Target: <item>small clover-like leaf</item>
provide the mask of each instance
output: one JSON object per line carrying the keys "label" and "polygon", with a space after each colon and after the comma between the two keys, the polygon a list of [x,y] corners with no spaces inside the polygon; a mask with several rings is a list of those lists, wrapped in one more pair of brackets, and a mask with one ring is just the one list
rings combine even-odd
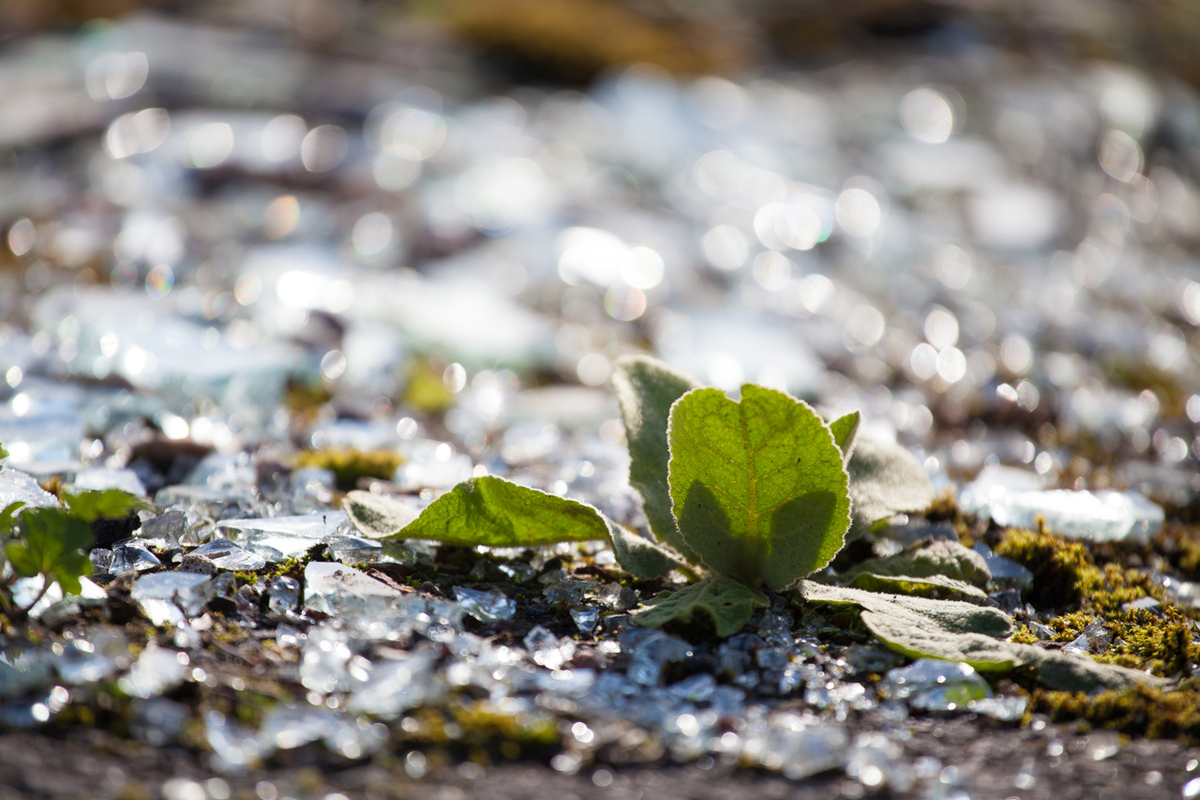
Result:
{"label": "small clover-like leaf", "polygon": [[843,454],[843,462],[848,463],[852,455],[861,422],[861,412],[855,411],[829,422],[829,426],[834,436],[835,442]]}
{"label": "small clover-like leaf", "polygon": [[671,409],[668,434],[670,445],[669,486],[680,534],[706,567],[718,574],[778,590],[827,565],[841,547],[849,521],[848,477],[831,430],[808,405],[777,391],[748,384],[742,387],[742,401],[735,402],[716,389],[695,389],[678,400]]}
{"label": "small clover-like leaf", "polygon": [[[518,547],[608,538],[608,526],[599,513],[588,505],[516,484],[496,476],[483,476],[462,482],[433,502],[414,520],[392,534],[396,538],[429,539],[452,545],[467,546]],[[353,502],[347,505],[347,511],[362,509]],[[385,504],[377,503],[372,507],[381,508]],[[361,503],[362,497],[356,494],[356,501]],[[379,525],[378,519],[370,524]]]}
{"label": "small clover-like leaf", "polygon": [[81,590],[80,577],[91,573],[91,563],[83,551],[93,540],[89,524],[65,510],[57,508],[25,509],[19,516],[20,537],[7,545],[6,554],[14,572],[23,577],[46,576],[48,580],[57,581],[66,593],[76,594]]}
{"label": "small clover-like leaf", "polygon": [[638,579],[649,580],[664,576],[673,570],[679,570],[691,575],[693,569],[682,556],[666,546],[652,541],[615,523],[607,520],[610,538],[616,560],[620,567]]}
{"label": "small clover-like leaf", "polygon": [[669,459],[667,431],[669,415],[672,404],[688,391],[698,387],[697,383],[655,359],[643,356],[625,356],[616,362],[612,380],[626,432],[630,457],[630,483],[643,496],[645,513],[652,533],[657,540],[670,546],[693,562],[697,557],[680,535],[673,516],[670,490],[667,479]]}
{"label": "small clover-like leaf", "polygon": [[645,609],[634,614],[634,621],[639,626],[657,628],[673,620],[689,621],[695,611],[703,611],[711,617],[718,637],[726,637],[738,632],[751,619],[755,608],[769,606],[767,598],[760,592],[753,590],[740,581],[718,577],[703,580],[673,592],[663,592],[648,602]]}
{"label": "small clover-like leaf", "polygon": [[928,476],[908,450],[896,443],[859,435],[847,466],[850,476],[850,493],[853,503],[853,525],[847,538],[853,538],[869,530],[878,523],[898,513],[921,511],[928,508],[934,497],[933,486]]}

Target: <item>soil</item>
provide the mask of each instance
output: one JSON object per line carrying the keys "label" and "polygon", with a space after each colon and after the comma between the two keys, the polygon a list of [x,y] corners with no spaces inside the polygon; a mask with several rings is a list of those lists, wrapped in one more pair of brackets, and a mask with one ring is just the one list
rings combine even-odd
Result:
{"label": "soil", "polygon": [[[304,749],[285,754],[286,758],[241,776],[215,776],[202,753],[179,747],[158,748],[114,736],[100,729],[74,729],[61,735],[35,731],[0,733],[0,800],[68,799],[137,800],[163,797],[163,785],[173,778],[204,782],[217,778],[209,793],[219,795],[223,780],[230,798],[282,798],[336,800],[338,792],[349,798],[395,798],[521,800],[542,796],[565,800],[595,798],[625,800],[768,798],[955,797],[951,772],[918,783],[911,792],[868,793],[860,782],[833,772],[794,783],[776,775],[706,760],[687,765],[593,766],[571,776],[538,762],[511,762],[485,768],[445,766],[415,780],[405,772],[403,759],[395,754],[378,755],[368,762],[334,762],[323,751]],[[977,800],[1095,800],[1099,798],[1178,799],[1182,786],[1199,775],[1200,750],[1161,740],[1128,741],[1113,756],[1096,761],[1089,736],[1063,726],[1035,724],[1018,728],[967,715],[953,718],[918,718],[909,721],[910,738],[901,744],[913,763],[927,755],[953,767]],[[183,800],[193,795],[178,792],[167,800]]]}

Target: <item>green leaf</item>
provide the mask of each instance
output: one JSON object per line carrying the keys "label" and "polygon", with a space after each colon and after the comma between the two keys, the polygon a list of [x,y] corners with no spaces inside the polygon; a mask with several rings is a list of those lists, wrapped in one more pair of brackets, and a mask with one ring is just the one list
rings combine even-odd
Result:
{"label": "green leaf", "polygon": [[89,523],[60,508],[38,508],[24,510],[19,516],[20,538],[8,544],[6,554],[15,572],[22,577],[33,577],[40,574],[61,584],[65,593],[77,594],[81,591],[80,577],[91,573],[91,563],[82,551],[93,539]]}
{"label": "green leaf", "polygon": [[146,501],[120,489],[108,489],[103,491],[87,490],[77,493],[64,493],[61,498],[71,515],[88,523],[101,518],[123,518],[136,509],[150,507]]}
{"label": "green leaf", "polygon": [[8,451],[4,448],[2,444],[0,444],[0,459],[8,458],[9,454]]}
{"label": "green leaf", "polygon": [[854,538],[872,528],[875,524],[899,513],[922,511],[928,508],[934,497],[933,486],[928,476],[908,450],[896,443],[859,436],[847,466],[850,476],[850,493],[853,503],[853,525],[848,538]]}
{"label": "green leaf", "polygon": [[664,545],[656,543],[611,521],[606,520],[615,557],[620,567],[640,580],[649,580],[661,577],[673,570],[679,570],[691,576],[693,569],[682,556]]}
{"label": "green leaf", "polygon": [[672,404],[688,391],[700,385],[670,368],[662,362],[645,356],[626,356],[617,360],[612,379],[626,432],[630,457],[630,483],[643,496],[645,513],[652,533],[657,540],[670,546],[695,563],[698,559],[679,533],[672,512],[671,496],[667,478],[669,459],[667,431],[669,415]]}
{"label": "green leaf", "polygon": [[675,592],[663,592],[648,602],[645,609],[634,614],[634,622],[639,626],[657,628],[673,620],[689,621],[696,610],[704,611],[713,619],[717,636],[726,637],[738,632],[751,618],[756,607],[764,607],[769,605],[767,598],[760,592],[754,590],[739,581],[727,578],[717,577],[697,582]]}
{"label": "green leaf", "polygon": [[985,603],[988,596],[983,590],[964,581],[942,575],[915,576],[899,575],[887,575],[865,572],[856,575],[849,583],[851,587],[868,591],[942,599],[957,600],[977,604]]}
{"label": "green leaf", "polygon": [[429,539],[452,545],[465,546],[518,547],[608,538],[608,527],[601,515],[591,506],[516,484],[495,476],[484,476],[462,482],[433,502],[413,521],[393,535],[397,538]]}
{"label": "green leaf", "polygon": [[829,425],[837,445],[842,453],[844,463],[848,463],[852,455],[856,442],[862,414],[857,410],[830,422]]}
{"label": "green leaf", "polygon": [[830,429],[809,406],[783,393],[749,384],[742,386],[742,402],[735,402],[716,389],[696,389],[683,396],[671,409],[668,432],[670,455],[669,486],[680,533],[703,564],[715,573],[777,590],[827,565],[841,547],[849,521],[848,477]]}
{"label": "green leaf", "polygon": [[341,505],[356,528],[368,538],[381,539],[394,536],[417,519],[421,512],[410,504],[388,496],[365,491],[355,490],[347,493]]}
{"label": "green leaf", "polygon": [[1000,610],[953,601],[898,596],[825,585],[810,581],[800,583],[800,592],[807,601],[837,605],[855,605],[862,609],[861,619],[868,629],[889,647],[911,657],[929,657],[968,663],[979,671],[1003,672],[1017,666],[1033,666],[1041,683],[1049,688],[1076,691],[1091,691],[1098,688],[1124,689],[1140,681],[1162,686],[1166,681],[1138,671],[1097,662],[1085,655],[1043,650],[1036,646],[1003,641],[1012,631],[1012,622]]}
{"label": "green leaf", "polygon": [[15,501],[0,511],[0,537],[7,537],[11,532],[17,511],[26,504],[22,501]]}
{"label": "green leaf", "polygon": [[892,556],[865,561],[844,573],[841,577],[851,583],[856,577],[863,574],[872,574],[878,576],[904,576],[910,579],[943,576],[982,588],[986,587],[991,577],[984,558],[978,553],[956,542],[944,540],[934,540],[903,551]]}

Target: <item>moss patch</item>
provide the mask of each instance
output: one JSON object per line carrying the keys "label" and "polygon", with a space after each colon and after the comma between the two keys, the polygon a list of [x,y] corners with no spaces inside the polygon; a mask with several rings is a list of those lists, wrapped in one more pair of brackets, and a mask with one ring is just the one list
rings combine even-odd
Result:
{"label": "moss patch", "polygon": [[295,458],[296,467],[314,467],[332,470],[339,490],[347,491],[356,487],[360,478],[366,477],[390,480],[396,469],[404,461],[403,456],[394,451],[384,449],[364,451],[353,448],[335,448],[325,450],[300,452]]}
{"label": "moss patch", "polygon": [[1078,693],[1035,690],[1031,694],[1030,711],[1045,714],[1054,722],[1078,720],[1083,728],[1095,727],[1155,738],[1177,738],[1191,745],[1200,744],[1200,681],[1190,677],[1174,690],[1163,690],[1141,685],[1124,692],[1104,692],[1094,696]]}

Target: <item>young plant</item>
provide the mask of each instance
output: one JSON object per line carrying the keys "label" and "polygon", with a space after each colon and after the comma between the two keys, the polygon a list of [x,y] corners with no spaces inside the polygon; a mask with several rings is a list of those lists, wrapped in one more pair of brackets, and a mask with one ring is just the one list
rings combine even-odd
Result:
{"label": "young plant", "polygon": [[[856,412],[827,424],[810,406],[781,392],[746,383],[739,402],[699,385],[652,358],[633,357],[619,360],[614,379],[631,455],[630,482],[643,496],[653,542],[607,519],[592,507],[489,476],[464,481],[419,514],[395,499],[364,492],[349,492],[343,505],[361,531],[378,538],[424,538],[457,545],[523,546],[608,537],[620,566],[638,578],[656,578],[675,568],[700,581],[673,594],[660,594],[638,618],[640,624],[655,626],[701,609],[713,617],[720,636],[736,632],[766,600],[760,588],[779,590],[826,566],[843,545],[852,522],[863,529],[900,511],[924,508],[933,496],[923,473],[903,449],[885,450],[864,473],[870,518],[852,517],[854,450],[860,417]],[[872,495],[871,479],[887,487],[891,496]],[[897,503],[895,488],[907,483],[915,487]],[[882,470],[899,474],[880,482],[876,473]]]}

